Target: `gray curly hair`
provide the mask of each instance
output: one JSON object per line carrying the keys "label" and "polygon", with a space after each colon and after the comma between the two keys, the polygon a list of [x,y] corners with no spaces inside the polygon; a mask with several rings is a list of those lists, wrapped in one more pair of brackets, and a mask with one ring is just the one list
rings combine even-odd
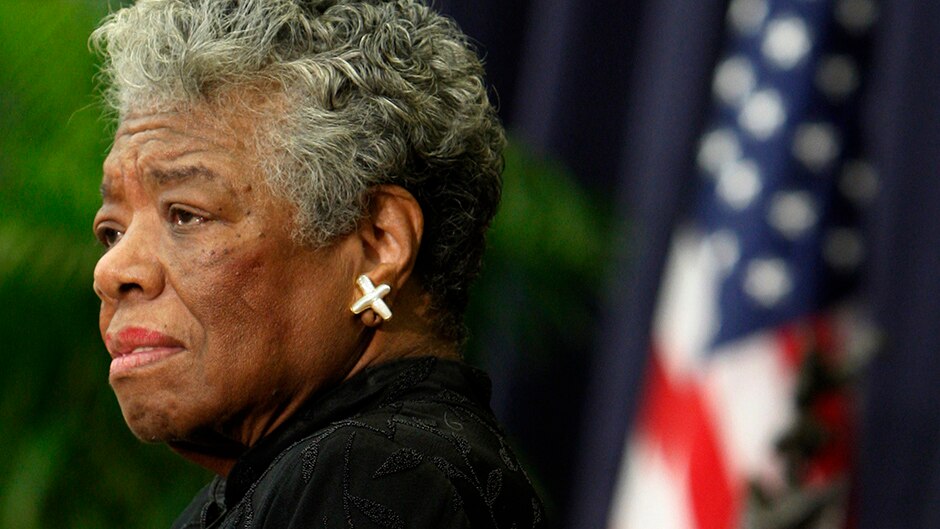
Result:
{"label": "gray curly hair", "polygon": [[396,184],[412,192],[425,215],[425,231],[414,272],[430,296],[439,334],[457,342],[466,336],[462,320],[469,284],[480,271],[485,234],[500,199],[504,131],[487,96],[482,66],[466,37],[451,20],[436,13],[417,0],[139,0],[136,5],[110,14],[90,38],[91,47],[102,55],[106,102],[121,118],[136,109],[195,106],[237,93],[239,89],[272,90],[286,101],[259,134],[256,147],[271,188],[297,205],[297,236],[305,243],[321,245],[353,230],[367,211],[369,191],[375,185]]}

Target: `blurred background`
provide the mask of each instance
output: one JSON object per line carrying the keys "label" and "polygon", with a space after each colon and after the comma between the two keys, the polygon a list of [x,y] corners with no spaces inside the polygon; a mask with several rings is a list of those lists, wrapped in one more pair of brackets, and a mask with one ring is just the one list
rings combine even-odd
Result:
{"label": "blurred background", "polygon": [[[473,335],[466,356],[494,378],[494,404],[545,502],[552,525],[572,528],[637,527],[940,527],[940,132],[940,6],[930,0],[439,0],[434,4],[455,18],[478,45],[512,143],[506,155],[504,202],[491,233],[489,254],[468,316]],[[127,430],[107,382],[108,358],[99,339],[91,272],[99,252],[90,229],[112,124],[105,120],[95,98],[95,58],[87,51],[87,35],[117,0],[11,0],[0,6],[0,352],[8,363],[0,378],[0,528],[166,528],[209,476],[161,447],[141,444]]]}

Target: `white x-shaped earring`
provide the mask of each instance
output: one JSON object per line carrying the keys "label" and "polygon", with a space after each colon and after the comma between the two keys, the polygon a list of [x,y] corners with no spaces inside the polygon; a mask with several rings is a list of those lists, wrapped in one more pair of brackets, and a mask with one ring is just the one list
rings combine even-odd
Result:
{"label": "white x-shaped earring", "polygon": [[376,288],[372,282],[366,275],[360,275],[356,282],[364,295],[350,307],[351,311],[355,314],[359,314],[370,308],[384,320],[390,320],[392,317],[392,312],[382,298],[384,298],[391,290],[390,286],[386,284],[381,284]]}

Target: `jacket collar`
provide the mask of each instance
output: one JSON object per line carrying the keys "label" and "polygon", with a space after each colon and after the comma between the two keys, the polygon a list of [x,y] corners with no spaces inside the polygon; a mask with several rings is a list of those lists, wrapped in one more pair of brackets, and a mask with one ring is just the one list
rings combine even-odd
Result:
{"label": "jacket collar", "polygon": [[420,357],[389,362],[365,370],[337,386],[316,395],[283,424],[244,453],[234,465],[227,478],[216,486],[224,486],[225,506],[230,508],[237,504],[280,454],[295,443],[334,422],[356,416],[367,411],[389,406],[407,394],[409,399],[439,396],[450,391],[473,401],[478,405],[488,409],[490,394],[490,383],[486,374],[461,362],[429,357]]}

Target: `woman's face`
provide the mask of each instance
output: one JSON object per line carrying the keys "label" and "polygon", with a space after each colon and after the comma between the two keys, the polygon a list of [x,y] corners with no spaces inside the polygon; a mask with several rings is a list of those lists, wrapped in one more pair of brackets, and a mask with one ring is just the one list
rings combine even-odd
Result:
{"label": "woman's face", "polygon": [[265,434],[317,388],[342,379],[355,362],[362,331],[347,308],[356,295],[353,284],[359,264],[354,238],[346,238],[319,250],[296,244],[291,237],[293,209],[284,199],[271,197],[250,148],[251,118],[232,118],[224,128],[208,126],[198,115],[169,113],[138,116],[123,121],[105,165],[102,187],[103,204],[94,221],[95,236],[108,248],[95,267],[95,290],[101,299],[100,330],[111,357],[110,380],[129,426],[141,439],[163,441],[210,439],[220,434],[247,446]]}

